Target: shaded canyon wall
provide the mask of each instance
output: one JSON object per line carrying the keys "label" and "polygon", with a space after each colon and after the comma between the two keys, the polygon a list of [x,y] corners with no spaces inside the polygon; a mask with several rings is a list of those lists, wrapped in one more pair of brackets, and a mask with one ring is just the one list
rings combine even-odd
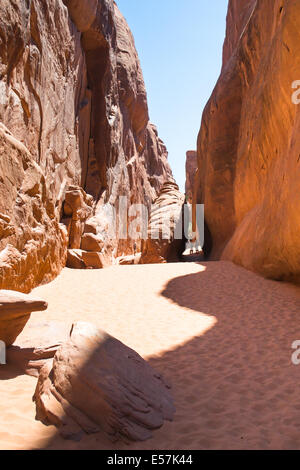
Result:
{"label": "shaded canyon wall", "polygon": [[186,154],[186,179],[185,190],[186,200],[188,203],[192,203],[193,199],[193,193],[195,180],[197,169],[197,152],[195,151],[187,151]]}

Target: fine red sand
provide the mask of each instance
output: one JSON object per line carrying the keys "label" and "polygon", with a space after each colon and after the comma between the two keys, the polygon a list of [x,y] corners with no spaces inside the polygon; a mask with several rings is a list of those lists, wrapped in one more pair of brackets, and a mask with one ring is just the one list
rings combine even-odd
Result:
{"label": "fine red sand", "polygon": [[37,323],[44,319],[71,323],[76,320],[89,321],[106,330],[142,355],[171,382],[177,411],[174,422],[165,424],[149,441],[130,445],[120,443],[113,445],[100,434],[84,437],[80,442],[64,441],[53,426],[47,427],[35,420],[35,406],[31,399],[36,385],[36,379],[22,375],[11,366],[0,366],[0,449],[218,449],[300,449],[299,423],[300,419],[300,368],[291,363],[292,343],[300,337],[300,288],[263,279],[228,262],[212,262],[199,264],[192,263],[134,266],[118,266],[98,271],[76,271],[67,269],[51,284],[37,288],[33,293],[50,302],[47,312],[33,314],[30,323]]}

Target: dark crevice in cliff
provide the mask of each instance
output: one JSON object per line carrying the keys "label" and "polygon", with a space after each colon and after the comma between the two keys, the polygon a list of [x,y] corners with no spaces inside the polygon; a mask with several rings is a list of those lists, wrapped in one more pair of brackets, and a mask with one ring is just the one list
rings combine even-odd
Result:
{"label": "dark crevice in cliff", "polygon": [[213,241],[210,230],[206,221],[204,221],[204,239],[205,241],[203,246],[203,250],[204,256],[206,260],[209,259],[213,249]]}
{"label": "dark crevice in cliff", "polygon": [[[85,184],[85,190],[96,199],[97,199],[103,190],[107,186],[106,169],[108,165],[109,155],[109,151],[111,144],[109,137],[109,133],[108,124],[106,118],[106,103],[104,85],[105,76],[109,69],[109,49],[107,44],[103,42],[102,46],[95,49],[87,49],[87,46],[84,47],[86,59],[88,78],[88,86],[90,87],[92,95],[91,100],[91,129],[89,150],[87,178]],[[83,46],[86,42],[86,38],[83,35]]]}

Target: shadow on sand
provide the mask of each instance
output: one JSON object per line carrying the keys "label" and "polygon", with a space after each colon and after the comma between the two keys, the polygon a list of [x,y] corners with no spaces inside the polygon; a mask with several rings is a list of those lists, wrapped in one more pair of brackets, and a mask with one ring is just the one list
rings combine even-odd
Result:
{"label": "shadow on sand", "polygon": [[0,381],[3,381],[13,379],[20,376],[24,375],[24,371],[23,371],[18,367],[9,362],[5,365],[0,365]]}
{"label": "shadow on sand", "polygon": [[298,426],[300,419],[300,368],[293,365],[291,360],[292,352],[291,345],[293,341],[300,338],[300,290],[292,286],[263,279],[243,269],[226,262],[203,263],[205,270],[198,273],[172,279],[166,286],[161,295],[181,306],[216,318],[216,325],[201,336],[196,337],[179,347],[149,360],[150,364],[165,376],[172,384],[177,412],[173,423],[166,423],[149,441],[125,446],[121,444],[111,445],[99,437],[85,436],[80,443],[64,443],[58,435],[48,444],[47,448],[149,449],[281,449],[300,448],[300,438]]}

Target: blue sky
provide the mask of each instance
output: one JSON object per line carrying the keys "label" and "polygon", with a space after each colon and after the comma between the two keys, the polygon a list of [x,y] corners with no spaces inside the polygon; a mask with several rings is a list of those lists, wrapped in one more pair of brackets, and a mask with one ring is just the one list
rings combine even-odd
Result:
{"label": "blue sky", "polygon": [[159,134],[166,144],[169,152],[169,160],[176,180],[183,191],[185,182],[185,157],[186,151],[196,149],[196,143],[201,121],[202,111],[214,87],[221,69],[222,49],[225,33],[225,29],[228,0],[117,0],[117,4],[124,15],[133,33],[143,72],[147,90],[150,118],[153,123],[157,125]]}

